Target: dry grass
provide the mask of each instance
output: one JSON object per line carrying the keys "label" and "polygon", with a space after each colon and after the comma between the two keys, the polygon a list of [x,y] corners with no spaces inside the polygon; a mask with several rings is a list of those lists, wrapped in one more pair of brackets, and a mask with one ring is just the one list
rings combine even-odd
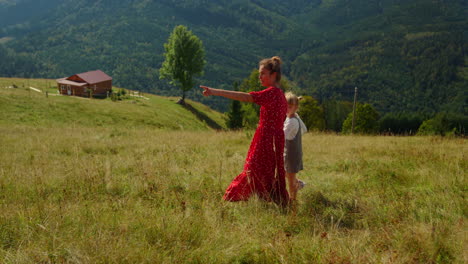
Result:
{"label": "dry grass", "polygon": [[304,138],[305,170],[298,174],[308,184],[299,194],[298,210],[285,212],[271,204],[266,204],[254,199],[248,202],[228,203],[220,199],[231,179],[240,172],[252,134],[244,132],[180,131],[166,131],[147,128],[103,127],[40,127],[13,125],[0,128],[0,262],[7,263],[466,263],[468,259],[466,228],[467,205],[466,200],[467,143],[465,139],[450,139],[426,137],[386,137],[342,136],[322,134],[306,134]]}

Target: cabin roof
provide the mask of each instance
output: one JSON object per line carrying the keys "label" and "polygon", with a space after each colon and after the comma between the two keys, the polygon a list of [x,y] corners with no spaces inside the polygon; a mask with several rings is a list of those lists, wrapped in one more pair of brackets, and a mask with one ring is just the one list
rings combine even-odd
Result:
{"label": "cabin roof", "polygon": [[56,79],[57,83],[61,84],[77,86],[84,86],[88,84],[89,83],[81,82],[76,82],[68,80],[66,78],[62,78],[60,79]]}
{"label": "cabin roof", "polygon": [[83,73],[76,74],[76,76],[77,76],[86,82],[86,83],[91,84],[99,83],[100,82],[112,80],[112,77],[109,76],[100,70],[94,70],[96,71],[91,71]]}

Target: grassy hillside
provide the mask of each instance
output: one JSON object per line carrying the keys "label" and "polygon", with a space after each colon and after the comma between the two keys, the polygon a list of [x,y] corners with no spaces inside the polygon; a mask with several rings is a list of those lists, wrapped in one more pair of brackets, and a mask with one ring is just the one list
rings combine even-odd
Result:
{"label": "grassy hillside", "polygon": [[81,125],[50,128],[19,125],[10,126],[0,125],[0,263],[308,263],[325,264],[366,263],[466,263],[468,251],[466,190],[468,166],[466,155],[468,148],[466,140],[431,137],[386,137],[342,136],[308,133],[303,137],[305,170],[298,174],[308,185],[299,193],[297,211],[282,212],[272,204],[265,204],[255,199],[239,203],[228,203],[221,200],[225,188],[241,170],[251,136],[242,132],[186,131],[155,130],[150,127],[115,126],[111,128]]}
{"label": "grassy hillside", "polygon": [[[192,101],[192,108],[187,109],[175,103],[177,99],[146,95],[149,99],[137,98],[117,101],[61,96],[55,96],[54,81],[41,79],[0,79],[0,263],[315,263],[319,264],[376,263],[465,263],[468,258],[466,226],[468,208],[466,198],[468,163],[466,157],[468,146],[465,138],[344,136],[308,133],[303,137],[305,170],[298,177],[308,183],[300,192],[297,207],[283,210],[254,198],[247,202],[235,203],[223,202],[221,198],[228,184],[241,170],[251,138],[251,132],[220,132],[211,129],[196,116],[222,124],[222,115]],[[49,92],[49,97],[27,88],[31,86]]]}
{"label": "grassy hillside", "polygon": [[[79,97],[57,96],[56,84],[54,80],[40,79],[30,79],[0,78],[0,125],[20,125],[65,127],[76,126],[99,127],[145,127],[174,130],[203,130],[211,128],[221,128],[225,127],[224,115],[212,110],[204,105],[188,100],[189,107],[184,107],[176,103],[179,98],[162,97],[144,93],[144,98],[140,97],[129,96],[123,100],[114,102],[109,99],[91,99]],[[35,87],[43,92],[38,92],[27,87]],[[50,95],[46,98],[45,90]],[[113,87],[116,92],[121,89]]]}

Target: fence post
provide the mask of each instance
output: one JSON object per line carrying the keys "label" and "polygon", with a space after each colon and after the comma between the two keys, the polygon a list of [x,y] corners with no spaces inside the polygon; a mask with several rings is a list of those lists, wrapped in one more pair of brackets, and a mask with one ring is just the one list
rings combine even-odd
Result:
{"label": "fence post", "polygon": [[353,106],[353,110],[352,127],[352,134],[354,134],[355,123],[356,109],[357,93],[358,89],[356,86],[355,88],[354,101]]}

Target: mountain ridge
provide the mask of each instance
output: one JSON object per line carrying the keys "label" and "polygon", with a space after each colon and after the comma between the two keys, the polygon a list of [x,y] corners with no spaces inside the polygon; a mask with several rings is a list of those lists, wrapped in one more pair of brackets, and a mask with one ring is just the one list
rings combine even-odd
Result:
{"label": "mountain ridge", "polygon": [[[165,0],[156,2],[139,0],[107,1],[66,0],[52,8],[47,15],[39,14],[29,28],[23,24],[10,25],[0,33],[0,37],[16,37],[0,47],[0,56],[23,61],[25,56],[33,61],[33,66],[11,70],[11,66],[0,62],[0,74],[10,76],[32,76],[53,78],[85,71],[91,68],[101,68],[116,78],[116,84],[133,89],[165,95],[177,95],[179,90],[158,79],[158,70],[163,60],[163,46],[174,26],[181,24],[187,25],[205,44],[208,64],[200,81],[208,85],[229,89],[232,83],[246,78],[261,58],[279,55],[284,59],[284,73],[298,93],[312,95],[321,101],[329,99],[351,100],[354,87],[361,86],[360,99],[372,103],[380,112],[411,111],[466,111],[464,88],[467,82],[466,65],[464,61],[454,60],[440,64],[445,56],[466,58],[466,31],[467,19],[462,16],[467,5],[462,1],[406,1],[394,0],[348,1],[344,0],[314,1],[295,0],[287,3],[274,0],[267,2],[249,0],[227,1],[177,1]],[[195,88],[189,97],[225,111],[228,103],[224,100],[203,98]],[[404,90],[409,92],[410,107],[398,97]],[[447,94],[438,101],[431,100],[443,88]],[[432,67],[427,74],[418,74],[424,63]],[[447,71],[446,76],[437,76],[429,86],[430,76]],[[450,47],[431,52],[431,45]],[[407,55],[399,49],[406,46]],[[18,0],[24,4],[32,0]]]}

